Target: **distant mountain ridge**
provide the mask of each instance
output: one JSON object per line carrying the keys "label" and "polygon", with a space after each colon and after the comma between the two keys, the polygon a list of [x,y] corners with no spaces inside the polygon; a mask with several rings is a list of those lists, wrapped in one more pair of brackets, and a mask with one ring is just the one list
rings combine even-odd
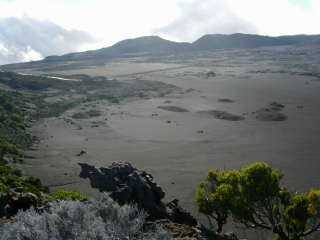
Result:
{"label": "distant mountain ridge", "polygon": [[[320,44],[320,35],[298,35],[274,37],[257,35],[236,33],[236,34],[227,35],[223,34],[211,34],[205,35],[192,43],[182,42],[177,42],[166,40],[157,36],[147,36],[131,39],[124,40],[105,48],[83,52],[71,53],[60,56],[50,56],[41,61],[33,62],[33,64],[38,63],[62,62],[67,61],[83,61],[88,60],[101,61],[114,58],[149,55],[157,55],[176,54],[197,51],[210,51],[220,49],[252,48],[278,46],[293,45],[301,45]],[[21,64],[13,64],[16,65],[27,65],[32,63],[23,63]],[[3,66],[5,70],[6,68],[10,68],[11,65]]]}
{"label": "distant mountain ridge", "polygon": [[76,53],[72,53],[61,56],[50,56],[44,59],[46,61],[58,61],[62,59],[65,60],[91,59],[104,58],[122,57],[126,57],[134,55],[155,54],[155,55],[162,54],[169,54],[178,53],[186,51],[189,51],[192,44],[188,43],[179,42],[175,42],[163,39],[157,36],[146,36],[133,39],[127,39],[119,42],[115,44],[110,47],[84,52]]}
{"label": "distant mountain ridge", "polygon": [[229,35],[219,34],[212,34],[203,36],[192,44],[196,50],[209,50],[220,49],[243,48],[255,48],[260,47],[279,46],[301,44],[320,44],[320,35],[300,35],[286,36],[274,37],[257,35],[247,34],[241,34],[237,33]]}
{"label": "distant mountain ridge", "polygon": [[320,44],[320,35],[299,35],[287,36],[273,37],[249,34],[236,33],[236,34],[227,35],[223,34],[209,34],[204,36],[192,43],[180,42],[175,42],[163,39],[158,36],[147,36],[131,39],[124,40],[117,43],[110,47],[79,53],[73,53],[60,56],[48,57],[44,60],[58,60],[61,58],[68,58],[73,60],[77,60],[77,58],[86,58],[121,57],[129,56],[133,54],[171,54],[192,51],[205,51],[219,49],[246,48],[252,48],[274,46],[301,44]]}

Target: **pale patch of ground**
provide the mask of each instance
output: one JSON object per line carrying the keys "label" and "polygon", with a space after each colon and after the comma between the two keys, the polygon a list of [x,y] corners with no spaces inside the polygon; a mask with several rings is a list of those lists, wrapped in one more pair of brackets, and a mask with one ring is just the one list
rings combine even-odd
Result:
{"label": "pale patch of ground", "polygon": [[185,66],[180,64],[157,63],[140,63],[124,61],[116,62],[107,63],[102,66],[92,66],[88,68],[83,68],[76,70],[67,70],[55,72],[58,73],[67,75],[78,74],[85,74],[93,76],[99,76],[103,75],[109,77],[114,77],[123,76],[127,75],[134,74],[146,73],[156,71],[162,71],[168,69],[175,69],[180,68]]}

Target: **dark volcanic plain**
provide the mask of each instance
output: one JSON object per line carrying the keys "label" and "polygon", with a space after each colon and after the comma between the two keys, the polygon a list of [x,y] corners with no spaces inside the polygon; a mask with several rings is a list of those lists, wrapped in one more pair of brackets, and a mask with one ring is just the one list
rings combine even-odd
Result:
{"label": "dark volcanic plain", "polygon": [[[250,49],[238,49],[206,51],[183,54],[152,56],[138,56],[112,59],[104,62],[85,64],[84,60],[76,64],[70,61],[59,67],[53,67],[48,63],[38,67],[16,67],[15,71],[36,74],[87,74],[93,76],[103,76],[125,82],[141,80],[146,81],[157,81],[178,86],[177,90],[169,94],[161,94],[122,101],[118,104],[111,104],[104,101],[96,101],[89,104],[82,104],[66,112],[61,116],[42,120],[34,125],[33,132],[41,141],[27,154],[35,158],[28,158],[22,166],[27,173],[41,178],[44,183],[53,189],[60,188],[75,189],[87,193],[94,193],[88,182],[79,178],[80,169],[77,163],[82,162],[98,166],[107,166],[116,161],[126,161],[153,174],[156,180],[164,189],[168,199],[178,198],[184,206],[198,216],[194,202],[195,189],[211,168],[227,169],[238,168],[248,163],[264,161],[281,170],[285,175],[284,180],[292,190],[303,191],[310,187],[319,188],[320,152],[320,45],[311,46],[279,46]],[[84,118],[75,118],[75,114],[92,110],[99,114],[89,115]],[[78,156],[83,149],[84,154]],[[74,66],[69,69],[68,64]]]}

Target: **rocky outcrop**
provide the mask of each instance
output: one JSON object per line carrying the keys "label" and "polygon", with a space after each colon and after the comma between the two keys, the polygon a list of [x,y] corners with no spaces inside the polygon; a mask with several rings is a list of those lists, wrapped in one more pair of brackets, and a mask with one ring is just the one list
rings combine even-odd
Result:
{"label": "rocky outcrop", "polygon": [[189,112],[189,110],[187,110],[187,109],[176,106],[158,106],[158,108],[164,110],[173,112],[182,113]]}
{"label": "rocky outcrop", "polygon": [[0,213],[1,216],[5,216],[9,217],[14,215],[20,210],[24,210],[24,211],[30,208],[31,207],[35,207],[39,205],[40,199],[34,194],[29,192],[25,192],[21,191],[17,188],[18,189],[12,189],[7,193],[2,193],[0,196],[0,202],[2,206],[1,207],[2,211]]}
{"label": "rocky outcrop", "polygon": [[189,212],[182,208],[179,204],[179,200],[175,199],[170,202],[166,204],[166,210],[170,220],[175,223],[185,224],[186,225],[193,226],[197,225],[197,221],[195,219]]}
{"label": "rocky outcrop", "polygon": [[87,153],[85,150],[81,150],[76,156],[80,157],[81,156]]}
{"label": "rocky outcrop", "polygon": [[[237,236],[233,233],[227,233],[220,235],[216,235],[216,238],[214,239],[219,240],[239,240]],[[244,240],[246,239],[241,239]]]}
{"label": "rocky outcrop", "polygon": [[147,222],[144,227],[150,231],[154,231],[160,226],[167,231],[172,235],[173,239],[178,240],[203,240],[207,239],[224,240],[247,240],[245,239],[239,239],[233,232],[220,234],[214,232],[210,232],[202,226],[192,226],[184,224],[175,223],[167,220],[157,220],[159,221],[151,222]]}
{"label": "rocky outcrop", "polygon": [[80,178],[89,178],[92,187],[98,189],[103,192],[109,192],[111,197],[112,198],[121,205],[126,204],[136,204],[139,208],[144,210],[149,216],[149,220],[164,219],[168,219],[173,222],[190,225],[191,226],[197,225],[197,221],[185,210],[179,205],[178,200],[174,200],[166,205],[162,200],[165,196],[165,193],[159,185],[154,180],[152,175],[144,171],[141,171],[135,168],[129,163],[113,163],[110,167],[104,168],[99,168],[83,163],[79,163],[81,169]]}
{"label": "rocky outcrop", "polygon": [[216,75],[216,73],[212,71],[208,71],[205,75],[207,79],[208,78],[215,77]]}
{"label": "rocky outcrop", "polygon": [[182,240],[197,240],[204,239],[200,228],[199,227],[182,224],[172,222],[164,220],[165,221],[158,221],[154,223],[152,223],[156,226],[160,226],[167,231],[172,235],[173,239]]}
{"label": "rocky outcrop", "polygon": [[288,117],[284,114],[280,112],[286,107],[284,105],[276,102],[273,102],[269,104],[268,107],[264,108],[261,109],[253,113],[256,115],[256,119],[262,121],[283,121],[287,120]]}
{"label": "rocky outcrop", "polygon": [[206,116],[212,116],[217,119],[231,121],[240,121],[246,119],[242,116],[229,113],[225,111],[215,110],[208,110],[206,111],[198,111],[199,114]]}

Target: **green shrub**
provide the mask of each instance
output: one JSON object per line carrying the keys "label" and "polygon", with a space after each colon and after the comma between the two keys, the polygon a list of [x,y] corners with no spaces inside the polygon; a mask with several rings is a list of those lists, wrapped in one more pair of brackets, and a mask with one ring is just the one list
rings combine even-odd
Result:
{"label": "green shrub", "polygon": [[22,95],[18,93],[9,92],[1,91],[0,89],[0,158],[2,158],[4,154],[17,154],[12,151],[18,152],[16,148],[24,148],[30,145],[32,141],[30,136],[27,131],[29,115],[25,110],[29,101]]}
{"label": "green shrub", "polygon": [[59,201],[68,200],[75,201],[79,201],[83,202],[89,200],[89,198],[88,197],[81,194],[81,193],[74,191],[70,191],[60,190],[56,192],[49,195],[47,199],[49,201]]}
{"label": "green shrub", "polygon": [[33,177],[23,176],[21,172],[18,170],[0,163],[0,218],[7,215],[4,209],[10,199],[10,194],[11,190],[23,193],[34,193],[38,198],[40,204],[43,200],[43,193],[49,192],[47,188],[42,186],[39,179]]}
{"label": "green shrub", "polygon": [[44,193],[48,191],[46,187],[43,187],[39,179],[32,177],[25,176],[18,170],[10,166],[6,165],[5,157],[10,156],[14,160],[18,157],[22,157],[22,151],[32,143],[32,139],[30,135],[27,131],[28,125],[28,120],[30,116],[27,110],[29,101],[25,96],[18,93],[2,91],[0,89],[0,166],[0,218],[5,214],[4,208],[10,200],[10,196],[11,192],[32,193],[38,197],[39,201],[41,201]]}
{"label": "green shrub", "polygon": [[276,239],[283,240],[300,240],[318,230],[320,226],[320,190],[311,190],[307,193],[298,194],[289,192],[286,188],[281,185],[283,174],[264,163],[256,163],[236,171],[210,171],[205,181],[200,184],[197,191],[196,200],[200,212],[204,214],[209,220],[211,228],[214,228],[214,221],[217,224],[216,231],[221,232],[228,219],[233,218],[236,222],[240,223],[249,228],[269,230],[275,234]]}
{"label": "green shrub", "polygon": [[27,176],[22,176],[22,173],[18,170],[8,166],[2,165],[0,165],[0,192],[5,192],[9,190],[10,189],[18,188],[22,190],[24,192],[29,192],[34,194],[40,197],[41,196],[43,192],[47,192],[48,191],[46,187],[43,187],[40,180],[36,178]]}

